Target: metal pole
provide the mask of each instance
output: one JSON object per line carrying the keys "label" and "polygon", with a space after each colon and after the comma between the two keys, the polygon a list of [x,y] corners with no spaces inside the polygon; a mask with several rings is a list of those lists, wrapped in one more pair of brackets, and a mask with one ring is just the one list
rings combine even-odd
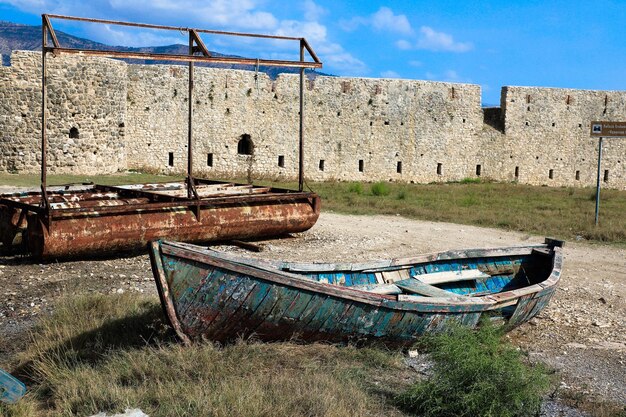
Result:
{"label": "metal pole", "polygon": [[[305,69],[300,67],[300,79],[299,92],[300,96],[299,115],[299,192],[303,191],[304,177],[304,75]],[[300,40],[300,62],[304,61],[304,41]]]}
{"label": "metal pole", "polygon": [[596,196],[595,217],[595,225],[598,226],[599,214],[600,195],[601,181],[601,169],[602,149],[603,139],[601,136],[599,139],[598,157],[597,178]]}
{"label": "metal pole", "polygon": [[47,185],[47,119],[46,115],[47,105],[47,85],[46,87],[47,77],[46,59],[47,49],[47,26],[45,17],[42,15],[42,68],[41,91],[42,95],[41,108],[42,113],[41,118],[41,135],[42,139],[41,148],[41,179],[42,201],[47,212],[49,208],[46,189]]}
{"label": "metal pole", "polygon": [[[192,198],[194,196],[193,189],[193,179],[192,175],[193,165],[192,142],[192,123],[193,101],[193,82],[194,64],[191,60],[189,63],[189,70],[188,78],[189,76],[188,97],[188,155],[187,178],[187,184],[188,198]],[[191,32],[189,34],[189,54],[193,56],[194,52],[193,38]]]}

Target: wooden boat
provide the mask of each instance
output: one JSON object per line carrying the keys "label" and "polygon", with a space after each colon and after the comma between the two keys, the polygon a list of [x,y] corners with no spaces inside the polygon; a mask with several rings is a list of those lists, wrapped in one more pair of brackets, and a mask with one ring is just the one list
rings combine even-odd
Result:
{"label": "wooden boat", "polygon": [[19,399],[23,397],[26,392],[26,388],[24,384],[8,373],[0,368],[0,401],[5,403],[12,404],[16,403]]}
{"label": "wooden boat", "polygon": [[253,260],[189,244],[164,241],[151,241],[149,248],[153,271],[164,310],[177,335],[186,343],[203,338],[219,341],[252,336],[268,341],[294,338],[301,341],[360,342],[379,341],[387,345],[400,347],[410,345],[421,335],[440,331],[453,322],[474,328],[483,314],[503,321],[512,327],[527,321],[538,314],[547,304],[555,291],[561,272],[563,242],[546,238],[545,244],[506,248],[462,250],[361,264],[304,264]]}

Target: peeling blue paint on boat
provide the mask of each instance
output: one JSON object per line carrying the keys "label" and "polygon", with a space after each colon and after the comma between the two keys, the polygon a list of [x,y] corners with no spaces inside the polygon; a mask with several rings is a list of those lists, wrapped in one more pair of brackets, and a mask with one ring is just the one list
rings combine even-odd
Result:
{"label": "peeling blue paint on boat", "polygon": [[[447,252],[410,258],[410,262],[398,259],[360,264],[299,264],[246,259],[188,244],[156,241],[150,244],[150,253],[158,289],[168,318],[181,338],[186,341],[205,337],[219,341],[255,336],[265,340],[280,340],[295,338],[305,341],[360,342],[380,341],[391,346],[408,346],[423,334],[444,331],[452,322],[471,327],[476,326],[481,316],[487,314],[503,318],[512,327],[531,319],[547,305],[559,280],[562,260],[561,247],[556,243],[509,248]],[[408,293],[389,295],[372,293],[351,287],[368,285],[371,289],[383,280],[395,282]],[[445,271],[452,272],[452,279],[432,286],[424,283],[413,287],[411,283]],[[477,270],[478,274],[470,274],[470,278],[456,278],[463,270]],[[419,295],[422,287],[434,289],[427,292],[431,297]]]}

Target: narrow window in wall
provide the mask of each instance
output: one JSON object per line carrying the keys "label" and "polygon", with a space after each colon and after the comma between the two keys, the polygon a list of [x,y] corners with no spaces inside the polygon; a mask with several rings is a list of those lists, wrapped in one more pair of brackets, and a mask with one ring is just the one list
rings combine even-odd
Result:
{"label": "narrow window in wall", "polygon": [[516,166],[515,169],[514,175],[517,180],[519,177],[519,166]]}
{"label": "narrow window in wall", "polygon": [[175,166],[174,165],[174,154],[173,152],[169,152],[168,157],[168,165],[171,167]]}
{"label": "narrow window in wall", "polygon": [[358,163],[358,168],[359,172],[363,172],[364,170],[364,162],[363,160],[359,160]]}
{"label": "narrow window in wall", "polygon": [[575,178],[576,180],[580,180],[580,171],[578,170],[576,170],[575,174]]}
{"label": "narrow window in wall", "polygon": [[76,127],[72,127],[69,132],[69,138],[73,138],[78,139],[79,137],[79,132],[77,128]]}
{"label": "narrow window in wall", "polygon": [[553,179],[554,177],[554,171],[555,170],[551,169],[549,171],[549,179]]}
{"label": "narrow window in wall", "polygon": [[279,155],[278,158],[278,166],[282,168],[283,167],[285,166],[284,159],[284,155]]}
{"label": "narrow window in wall", "polygon": [[442,175],[442,163],[438,163],[437,166],[437,175]]}
{"label": "narrow window in wall", "polygon": [[324,169],[325,161],[323,160],[319,160],[319,169],[320,171],[324,171]]}
{"label": "narrow window in wall", "polygon": [[396,168],[397,173],[401,174],[402,172],[402,163],[403,162],[399,161],[397,163],[397,170]]}
{"label": "narrow window in wall", "polygon": [[207,156],[207,165],[208,167],[212,167],[213,165],[213,153],[208,153]]}
{"label": "narrow window in wall", "polygon": [[608,182],[609,178],[609,170],[604,170],[604,179],[603,177],[604,182]]}
{"label": "narrow window in wall", "polygon": [[481,165],[479,164],[477,165],[476,166],[476,176],[481,176]]}

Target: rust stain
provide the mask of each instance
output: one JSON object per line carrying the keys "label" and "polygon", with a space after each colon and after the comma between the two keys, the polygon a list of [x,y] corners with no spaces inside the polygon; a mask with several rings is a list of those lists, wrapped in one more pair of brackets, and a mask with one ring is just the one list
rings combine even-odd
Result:
{"label": "rust stain", "polygon": [[146,184],[116,187],[97,186],[93,189],[71,193],[49,193],[50,209],[49,215],[40,207],[42,195],[0,196],[0,229],[3,246],[14,245],[16,236],[25,234],[29,252],[39,258],[55,258],[78,257],[127,250],[144,249],[150,240],[165,238],[191,242],[199,242],[266,237],[305,231],[314,225],[320,213],[319,197],[315,193],[297,192],[231,184],[211,184],[199,188],[204,195],[198,200],[180,196],[183,185],[179,183],[163,184]]}

